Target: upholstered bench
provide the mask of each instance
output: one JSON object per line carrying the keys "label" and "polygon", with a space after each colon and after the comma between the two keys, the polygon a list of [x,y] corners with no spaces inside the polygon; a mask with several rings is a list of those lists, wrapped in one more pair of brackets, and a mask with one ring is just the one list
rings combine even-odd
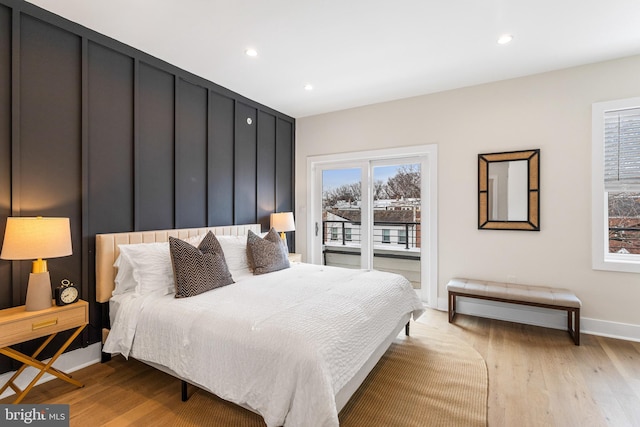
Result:
{"label": "upholstered bench", "polygon": [[456,300],[458,296],[540,307],[567,311],[568,325],[568,331],[576,345],[580,345],[580,317],[581,301],[573,292],[567,289],[562,289],[540,286],[523,285],[467,279],[454,278],[447,285],[449,322],[452,323],[456,314]]}

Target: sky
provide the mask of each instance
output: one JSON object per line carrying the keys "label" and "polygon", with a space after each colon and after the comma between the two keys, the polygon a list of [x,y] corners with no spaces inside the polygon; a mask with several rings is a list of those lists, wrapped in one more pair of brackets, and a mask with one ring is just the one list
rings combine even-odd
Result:
{"label": "sky", "polygon": [[[347,169],[339,169],[323,170],[323,192],[327,191],[345,184],[355,183],[360,181],[361,173],[361,168],[351,168]],[[388,178],[395,175],[397,171],[402,165],[394,165],[390,166],[380,166],[374,167],[374,182],[379,180],[386,182]]]}

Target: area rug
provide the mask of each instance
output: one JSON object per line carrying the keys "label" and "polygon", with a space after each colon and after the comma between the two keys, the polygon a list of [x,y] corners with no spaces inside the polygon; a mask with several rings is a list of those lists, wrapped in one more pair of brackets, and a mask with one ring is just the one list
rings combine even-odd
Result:
{"label": "area rug", "polygon": [[[487,405],[488,383],[487,371],[484,359],[471,347],[459,339],[419,323],[411,323],[411,337],[399,336],[339,414],[340,426],[345,427],[378,426],[392,427],[429,426],[442,426],[487,427]],[[210,426],[265,427],[261,417],[202,390],[198,390],[183,404],[170,424],[180,426]]]}

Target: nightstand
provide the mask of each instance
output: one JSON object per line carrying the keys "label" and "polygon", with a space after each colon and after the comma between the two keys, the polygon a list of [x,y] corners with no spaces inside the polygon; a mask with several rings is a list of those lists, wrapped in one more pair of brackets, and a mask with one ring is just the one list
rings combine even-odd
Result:
{"label": "nightstand", "polygon": [[289,253],[288,256],[288,258],[290,262],[302,262],[302,255],[297,253]]}
{"label": "nightstand", "polygon": [[[1,395],[9,386],[13,389],[17,396],[13,403],[20,403],[25,396],[45,373],[49,373],[78,387],[82,387],[84,385],[63,372],[51,366],[81,332],[88,323],[88,302],[80,300],[75,303],[64,306],[56,306],[38,311],[25,311],[25,306],[14,307],[0,310],[0,353],[20,362],[23,364],[0,390]],[[74,329],[73,333],[46,364],[36,359],[36,358],[59,332]],[[9,346],[42,337],[49,336],[31,356],[25,355]],[[27,366],[32,366],[40,371],[23,391],[13,383]]]}

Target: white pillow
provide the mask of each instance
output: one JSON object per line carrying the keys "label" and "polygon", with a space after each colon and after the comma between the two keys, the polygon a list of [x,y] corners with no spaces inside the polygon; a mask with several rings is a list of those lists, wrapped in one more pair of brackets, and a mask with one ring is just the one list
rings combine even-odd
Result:
{"label": "white pillow", "polygon": [[191,236],[186,238],[182,238],[180,239],[184,241],[195,247],[198,247],[206,235],[207,234],[201,234],[199,235]]}
{"label": "white pillow", "polygon": [[223,250],[224,256],[231,275],[235,278],[244,274],[251,273],[247,256],[247,236],[234,236],[216,235],[217,238]]}
{"label": "white pillow", "polygon": [[[120,253],[114,264],[117,269],[115,280],[115,288],[111,295],[118,295],[130,292],[135,292],[139,294],[145,294],[158,291],[162,294],[175,293],[175,279],[170,256],[169,242],[154,242],[150,243],[130,244],[119,245]],[[202,234],[181,239],[196,247],[201,243],[206,234]]]}
{"label": "white pillow", "polygon": [[126,259],[119,255],[114,264],[117,269],[117,273],[115,279],[115,287],[111,295],[118,295],[126,293],[135,290],[136,284],[135,280],[133,278],[133,267],[129,261],[128,258]]}
{"label": "white pillow", "polygon": [[[117,269],[115,280],[115,288],[111,295],[118,295],[133,291],[141,294],[159,290],[169,294],[175,292],[174,278],[169,250],[168,242],[148,243],[119,245],[120,253],[114,264]],[[181,239],[197,247],[206,235],[202,234]],[[150,281],[160,279],[157,283]],[[137,268],[137,271],[134,278],[134,272]],[[146,273],[148,278],[143,278]]]}
{"label": "white pillow", "polygon": [[175,292],[174,277],[171,261],[168,242],[157,242],[155,243],[147,243],[123,245],[119,245],[120,251],[120,268],[125,270],[122,274],[121,279],[126,280],[128,273],[126,270],[131,266],[131,272],[135,286],[134,291],[141,295],[151,293],[171,294]]}

